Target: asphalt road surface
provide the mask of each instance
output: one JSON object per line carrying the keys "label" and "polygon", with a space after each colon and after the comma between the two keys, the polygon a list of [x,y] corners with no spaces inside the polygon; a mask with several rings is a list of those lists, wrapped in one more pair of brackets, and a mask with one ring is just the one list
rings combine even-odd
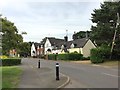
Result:
{"label": "asphalt road surface", "polygon": [[[118,80],[120,77],[118,74],[118,68],[114,68],[104,67],[96,65],[92,65],[82,64],[78,63],[80,64],[70,62],[60,61],[44,60],[40,60],[41,62],[41,67],[47,67],[55,70],[56,68],[55,66],[56,62],[59,62],[60,66],[60,73],[62,73],[70,77],[70,83],[64,88],[118,88]],[[37,68],[38,62],[39,59],[26,58],[22,60],[22,62],[26,62],[27,64],[27,60],[31,60],[29,61],[35,65],[33,66]]]}

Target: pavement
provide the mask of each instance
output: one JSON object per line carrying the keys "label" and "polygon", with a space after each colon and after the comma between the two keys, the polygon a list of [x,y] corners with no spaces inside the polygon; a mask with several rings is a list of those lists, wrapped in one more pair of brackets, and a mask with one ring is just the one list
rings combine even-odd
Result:
{"label": "pavement", "polygon": [[19,66],[22,68],[23,72],[21,76],[20,82],[18,86],[18,88],[49,88],[58,89],[63,88],[68,84],[70,80],[69,77],[61,73],[60,74],[60,80],[57,80],[56,82],[56,71],[57,70],[53,69],[43,66],[42,65],[39,69],[37,65],[38,64],[38,60],[36,59],[28,59],[30,60],[26,59],[23,59],[22,62],[23,63]]}

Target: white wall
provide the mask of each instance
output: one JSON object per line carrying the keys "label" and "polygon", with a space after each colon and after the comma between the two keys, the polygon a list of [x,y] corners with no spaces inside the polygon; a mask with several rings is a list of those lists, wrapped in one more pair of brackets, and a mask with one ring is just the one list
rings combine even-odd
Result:
{"label": "white wall", "polygon": [[[34,43],[33,43],[31,47],[31,56],[36,56],[36,51]],[[35,51],[35,53],[32,52]]]}
{"label": "white wall", "polygon": [[86,57],[90,56],[90,50],[93,48],[97,48],[95,46],[90,39],[89,39],[87,43],[85,45],[82,50],[83,52],[83,56]]}
{"label": "white wall", "polygon": [[52,47],[50,42],[49,39],[46,39],[46,41],[44,47],[45,47],[44,50],[44,54],[47,54],[47,50],[50,49],[51,49],[52,52]]}

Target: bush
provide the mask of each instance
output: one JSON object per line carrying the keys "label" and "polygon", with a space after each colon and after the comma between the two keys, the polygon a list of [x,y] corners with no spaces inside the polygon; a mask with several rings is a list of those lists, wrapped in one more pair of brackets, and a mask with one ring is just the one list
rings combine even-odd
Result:
{"label": "bush", "polygon": [[110,55],[110,48],[108,47],[104,47],[106,46],[102,47],[91,49],[91,54],[90,59],[92,63],[103,63],[105,59],[108,59]]}
{"label": "bush", "polygon": [[57,60],[57,54],[49,54],[48,56],[48,60]]}
{"label": "bush", "polygon": [[2,66],[10,66],[17,65],[21,64],[21,59],[19,58],[8,58],[6,59],[1,59],[2,61]]}
{"label": "bush", "polygon": [[0,59],[4,59],[9,57],[8,56],[2,55],[1,54]]}
{"label": "bush", "polygon": [[90,59],[89,55],[88,57],[83,57],[83,60],[90,60]]}
{"label": "bush", "polygon": [[100,55],[100,50],[96,48],[97,49],[91,49],[91,55],[90,59],[92,63],[102,63],[103,61],[101,53]]}
{"label": "bush", "polygon": [[112,54],[112,58],[110,59],[114,60],[112,59],[116,60],[120,60],[120,51],[114,50],[113,50]]}
{"label": "bush", "polygon": [[67,58],[69,58],[68,54],[59,54],[57,57],[58,60],[70,60]]}
{"label": "bush", "polygon": [[82,54],[74,53],[68,53],[70,54],[66,53],[68,54],[52,54],[48,55],[48,59],[51,60],[82,60],[83,56]]}

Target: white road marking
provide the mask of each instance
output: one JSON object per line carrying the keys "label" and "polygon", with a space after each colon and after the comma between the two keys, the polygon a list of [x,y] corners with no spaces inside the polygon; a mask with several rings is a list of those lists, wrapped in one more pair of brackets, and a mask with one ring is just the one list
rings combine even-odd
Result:
{"label": "white road marking", "polygon": [[120,77],[120,76],[110,74],[106,73],[104,73],[102,74],[114,77]]}

